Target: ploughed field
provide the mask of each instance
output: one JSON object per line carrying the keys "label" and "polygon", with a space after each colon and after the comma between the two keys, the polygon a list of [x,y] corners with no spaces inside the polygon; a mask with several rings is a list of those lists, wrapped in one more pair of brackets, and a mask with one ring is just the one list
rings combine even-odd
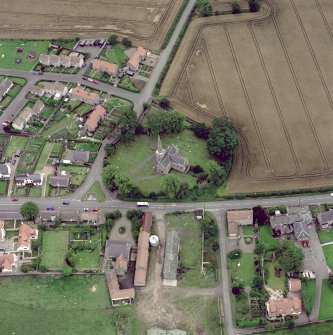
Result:
{"label": "ploughed field", "polygon": [[43,1],[25,0],[1,0],[0,23],[0,38],[29,38],[44,39],[81,37],[86,38],[108,37],[114,33],[128,36],[133,40],[151,49],[159,49],[182,3],[182,0],[110,0],[106,1],[90,0],[59,0],[55,1],[47,0]]}
{"label": "ploughed field", "polygon": [[333,45],[333,2],[329,0],[266,0],[260,13],[248,13],[237,15],[227,15],[196,19],[191,23],[162,86],[161,95],[170,96],[174,106],[184,111],[188,117],[194,120],[209,123],[213,117],[225,115],[234,120],[241,136],[241,145],[235,156],[226,191],[232,193],[288,190],[333,185],[333,131],[333,69],[332,65]]}

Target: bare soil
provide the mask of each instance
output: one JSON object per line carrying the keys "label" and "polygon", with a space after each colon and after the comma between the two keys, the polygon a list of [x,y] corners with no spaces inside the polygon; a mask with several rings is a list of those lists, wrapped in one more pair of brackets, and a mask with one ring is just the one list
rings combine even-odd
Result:
{"label": "bare soil", "polygon": [[175,107],[183,110],[188,117],[196,121],[210,123],[213,117],[225,115],[234,120],[241,137],[241,145],[234,158],[233,167],[226,189],[227,193],[236,193],[287,190],[332,185],[333,169],[333,153],[331,146],[333,135],[331,128],[333,121],[333,70],[330,57],[333,51],[333,2],[328,0],[266,0],[260,13],[218,16],[196,19],[190,25],[161,89],[161,94],[170,97]]}
{"label": "bare soil", "polygon": [[155,0],[147,1],[141,0],[137,1],[129,0],[110,0],[102,2],[98,0],[60,0],[54,1],[46,0],[42,1],[26,0],[2,0],[0,16],[0,38],[31,38],[42,39],[83,37],[84,38],[105,38],[114,33],[129,36],[133,41],[153,50],[160,48],[167,33],[181,5],[182,0]]}

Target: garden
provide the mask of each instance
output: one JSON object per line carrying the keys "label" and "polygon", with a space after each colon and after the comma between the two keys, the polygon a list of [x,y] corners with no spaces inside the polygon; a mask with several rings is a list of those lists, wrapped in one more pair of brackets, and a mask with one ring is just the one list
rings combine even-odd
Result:
{"label": "garden", "polygon": [[138,89],[137,87],[131,78],[131,77],[126,74],[127,75],[124,75],[118,84],[118,87],[135,93],[139,93],[140,91],[139,87]]}
{"label": "garden", "polygon": [[82,275],[65,278],[43,277],[14,277],[0,278],[0,295],[6,296],[6,300],[0,300],[0,308],[3,320],[1,327],[3,334],[28,334],[43,335],[47,333],[55,335],[71,334],[75,335],[86,334],[114,335],[118,334],[124,329],[128,330],[127,335],[145,335],[145,328],[137,316],[134,305],[111,309],[111,303],[105,277],[104,275]]}
{"label": "garden", "polygon": [[99,58],[99,59],[107,61],[116,64],[121,68],[125,66],[127,62],[128,58],[129,57],[125,54],[126,49],[123,45],[119,44],[114,44],[116,45],[109,46],[105,46],[101,52]]}
{"label": "garden", "polygon": [[204,261],[209,261],[209,265],[205,266],[205,275],[201,271],[201,260],[202,240],[201,235],[203,231],[205,231],[203,224],[204,220],[200,221],[196,220],[194,213],[176,213],[165,215],[166,227],[167,231],[177,231],[180,236],[179,267],[178,285],[185,287],[196,287],[198,288],[213,287],[217,286],[218,274],[218,252],[217,227],[213,217],[206,213],[207,219],[211,228],[216,234],[214,238],[205,234],[204,245],[206,252],[204,256]]}
{"label": "garden", "polygon": [[327,266],[332,270],[333,270],[333,244],[328,245],[322,246],[323,252],[324,253]]}
{"label": "garden", "polygon": [[67,251],[68,239],[68,231],[46,231],[42,233],[42,248],[41,265],[44,266],[48,269],[56,270],[60,270],[64,267],[65,257]]}
{"label": "garden", "polygon": [[[3,109],[7,108],[12,101],[18,94],[26,83],[26,79],[17,77],[8,77],[13,83],[14,84],[6,94],[4,98],[0,101],[0,110]],[[1,75],[0,78],[0,83],[6,77]],[[0,64],[1,62],[1,57],[0,59]],[[1,45],[0,47],[1,49]]]}
{"label": "garden", "polygon": [[328,279],[324,279],[322,282],[321,295],[320,301],[319,320],[322,320],[329,319],[333,318],[333,291],[332,287],[330,287]]}
{"label": "garden", "polygon": [[28,142],[29,137],[19,136],[13,136],[15,135],[11,136],[10,141],[5,153],[5,157],[7,158],[11,158],[17,150],[24,150]]}

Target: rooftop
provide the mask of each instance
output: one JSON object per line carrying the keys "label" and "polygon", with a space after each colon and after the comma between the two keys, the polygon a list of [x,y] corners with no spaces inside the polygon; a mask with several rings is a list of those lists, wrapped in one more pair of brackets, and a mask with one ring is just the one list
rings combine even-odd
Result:
{"label": "rooftop", "polygon": [[178,232],[174,231],[173,231],[167,233],[166,243],[165,250],[165,257],[163,271],[163,275],[164,279],[172,280],[176,280],[177,276],[178,261],[178,257],[180,238]]}

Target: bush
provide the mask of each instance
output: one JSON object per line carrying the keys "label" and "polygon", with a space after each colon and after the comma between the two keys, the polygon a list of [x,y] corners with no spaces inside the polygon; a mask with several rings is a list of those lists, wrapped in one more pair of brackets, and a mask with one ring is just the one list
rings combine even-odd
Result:
{"label": "bush", "polygon": [[30,272],[35,271],[35,268],[30,264],[24,264],[21,266],[21,270],[23,273],[27,273]]}
{"label": "bush", "polygon": [[40,272],[44,273],[47,272],[47,267],[45,265],[41,265],[39,269],[40,271]]}
{"label": "bush", "polygon": [[228,253],[228,258],[233,260],[236,259],[240,259],[242,254],[242,251],[240,249],[236,249],[231,251]]}
{"label": "bush", "polygon": [[239,0],[234,0],[231,2],[232,10],[232,14],[239,14],[241,11]]}
{"label": "bush", "polygon": [[63,268],[63,269],[62,273],[64,277],[67,277],[72,275],[73,273],[73,268],[71,266],[65,265]]}
{"label": "bush", "polygon": [[239,320],[238,322],[238,326],[241,328],[250,327],[254,327],[259,325],[260,323],[260,318],[255,318],[257,319],[247,320]]}
{"label": "bush", "polygon": [[249,8],[251,12],[256,12],[260,10],[261,6],[261,4],[262,0],[248,0],[248,2]]}
{"label": "bush", "polygon": [[199,165],[194,165],[196,166],[191,166],[191,168],[190,168],[192,172],[196,174],[200,173],[204,171],[202,167]]}

